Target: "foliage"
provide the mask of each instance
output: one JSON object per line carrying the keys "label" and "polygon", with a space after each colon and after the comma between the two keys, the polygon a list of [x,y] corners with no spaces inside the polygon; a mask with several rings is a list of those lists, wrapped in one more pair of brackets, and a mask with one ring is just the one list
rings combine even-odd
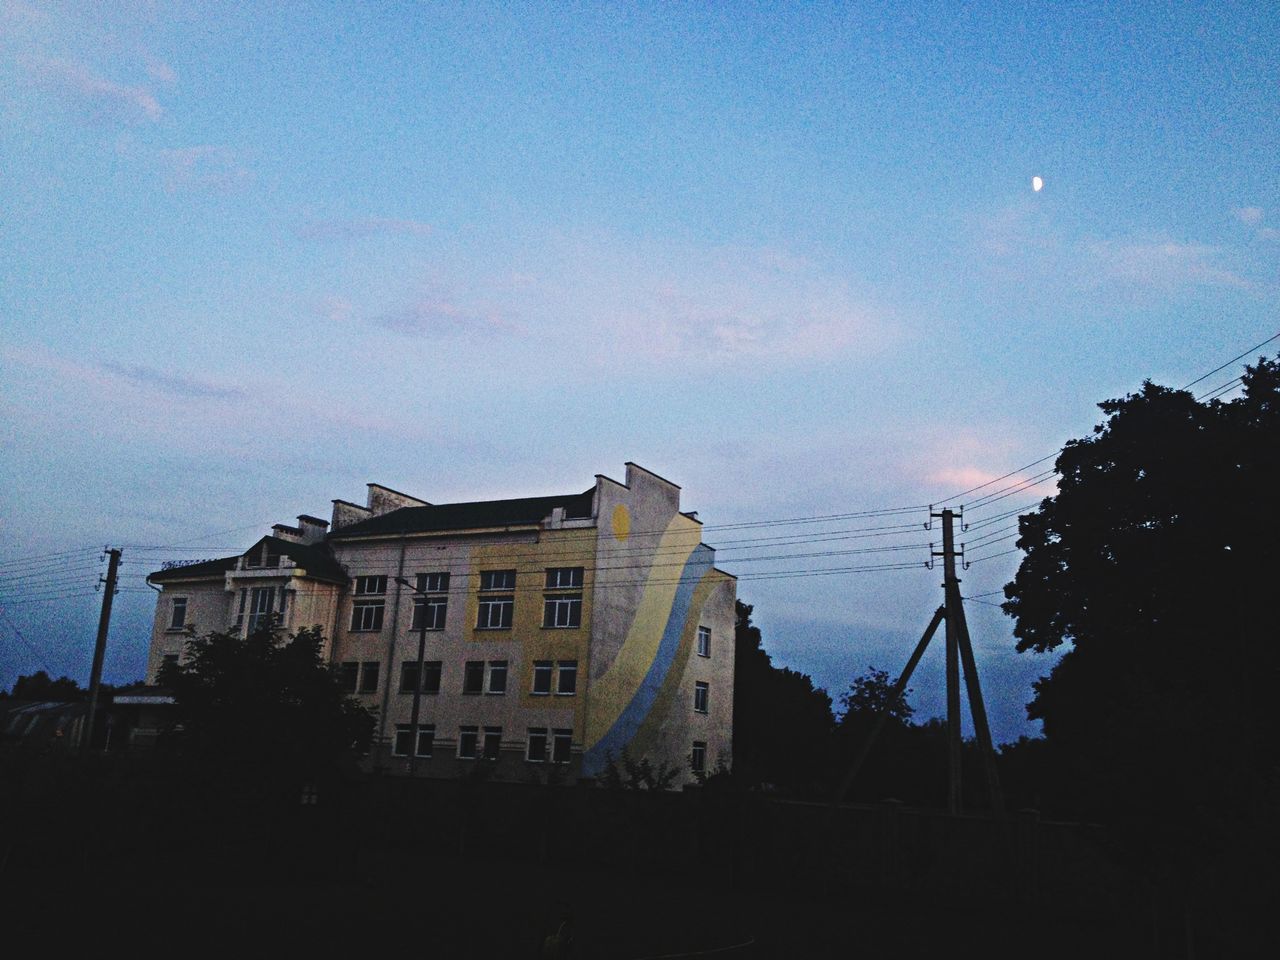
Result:
{"label": "foliage", "polygon": [[912,691],[909,687],[893,699],[892,694],[896,681],[890,679],[887,672],[869,665],[867,672],[853,680],[848,691],[841,695],[840,702],[845,711],[840,722],[845,723],[861,717],[873,719],[886,712],[889,723],[908,724],[915,711],[906,700]]}
{"label": "foliage", "polygon": [[613,790],[633,790],[664,791],[669,790],[680,773],[680,769],[671,767],[664,762],[655,767],[647,757],[636,760],[631,757],[627,749],[623,748],[620,757],[616,760],[612,753],[607,754],[600,781],[605,788]]}
{"label": "foliage", "polygon": [[374,715],[344,693],[338,675],[322,661],[323,638],[319,628],[304,629],[282,641],[275,630],[260,630],[244,638],[228,633],[212,633],[189,640],[186,663],[164,665],[158,681],[175,696],[175,724],[162,743],[172,755],[191,760],[214,774],[223,773],[288,782],[324,774],[367,750],[374,728]]}
{"label": "foliage", "polygon": [[829,761],[830,739],[834,724],[830,696],[822,688],[816,688],[809,676],[790,669],[773,667],[769,654],[763,649],[761,632],[751,621],[752,606],[737,601],[735,638],[734,737],[734,774],[747,783],[765,783],[807,789],[824,777]]}
{"label": "foliage", "polygon": [[15,682],[10,696],[14,699],[37,701],[75,702],[87,699],[88,691],[82,689],[75,680],[64,676],[53,681],[45,671],[41,670],[29,676],[19,676]]}
{"label": "foliage", "polygon": [[1147,808],[1182,810],[1229,806],[1260,791],[1280,760],[1280,727],[1270,702],[1280,665],[1270,607],[1277,571],[1273,552],[1280,526],[1272,502],[1280,484],[1280,363],[1263,360],[1245,372],[1243,396],[1230,402],[1197,402],[1190,393],[1145,383],[1140,393],[1099,405],[1108,418],[1090,437],[1068,443],[1057,461],[1059,492],[1020,520],[1019,546],[1027,552],[1013,581],[1005,587],[1005,611],[1015,618],[1019,651],[1069,648],[1047,676],[1037,682],[1028,714],[1041,720],[1064,780],[1073,783],[1086,809],[1128,811],[1138,816]]}

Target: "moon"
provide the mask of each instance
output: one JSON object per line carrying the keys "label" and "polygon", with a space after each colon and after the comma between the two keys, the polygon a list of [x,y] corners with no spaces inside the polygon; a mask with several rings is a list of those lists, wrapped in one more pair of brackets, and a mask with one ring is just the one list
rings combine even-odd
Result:
{"label": "moon", "polygon": [[1032,181],[1032,187],[1034,192],[1040,192],[1044,185],[1043,179],[1039,176],[1033,176]]}

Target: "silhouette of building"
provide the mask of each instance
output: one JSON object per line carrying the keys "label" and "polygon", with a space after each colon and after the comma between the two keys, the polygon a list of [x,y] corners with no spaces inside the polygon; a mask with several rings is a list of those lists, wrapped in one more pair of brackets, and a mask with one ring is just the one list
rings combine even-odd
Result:
{"label": "silhouette of building", "polygon": [[[714,566],[714,550],[701,542],[701,522],[680,509],[680,487],[630,462],[624,484],[598,474],[591,489],[567,495],[437,505],[370,483],[366,506],[335,499],[331,523],[303,514],[295,526],[279,525],[242,554],[159,570],[147,578],[159,588],[148,668],[153,679],[164,661],[181,659],[190,634],[275,626],[287,634],[315,624],[323,628],[327,655],[352,695],[377,712],[380,727],[369,763],[390,771],[408,771],[411,752],[419,775],[448,776],[486,761],[497,778],[526,779],[533,770],[573,777],[599,775],[611,754],[680,769],[677,785],[731,760],[736,580]],[[410,726],[414,687],[420,690],[420,719],[416,744]],[[426,637],[422,670],[417,667],[421,631]]]}

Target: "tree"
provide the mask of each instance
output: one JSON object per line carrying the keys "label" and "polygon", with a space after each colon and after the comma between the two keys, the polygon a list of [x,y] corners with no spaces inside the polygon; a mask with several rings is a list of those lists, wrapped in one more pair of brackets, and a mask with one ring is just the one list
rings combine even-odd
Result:
{"label": "tree", "polygon": [[841,704],[845,711],[841,719],[842,724],[858,718],[866,718],[873,721],[882,713],[888,713],[887,722],[907,725],[915,711],[906,700],[912,691],[909,687],[895,698],[891,698],[896,681],[891,681],[887,672],[870,666],[867,672],[853,680],[848,691],[841,695]]}
{"label": "tree", "polygon": [[173,727],[163,740],[167,751],[215,777],[226,776],[291,789],[300,781],[321,778],[368,749],[374,727],[374,715],[345,694],[336,672],[322,661],[323,639],[319,628],[303,629],[284,641],[271,629],[259,630],[244,638],[228,633],[212,633],[190,640],[185,664],[165,664],[158,680],[172,691],[176,702]]}
{"label": "tree", "polygon": [[41,670],[31,675],[19,676],[15,682],[11,695],[13,699],[42,701],[77,702],[86,699],[88,693],[81,689],[75,680],[64,676],[53,681],[45,671]]}
{"label": "tree", "polygon": [[1280,363],[1264,360],[1245,371],[1243,396],[1230,402],[1197,402],[1190,393],[1145,383],[1139,393],[1099,404],[1107,418],[1090,437],[1068,443],[1057,460],[1059,492],[1020,520],[1019,546],[1027,553],[1006,591],[1005,612],[1015,617],[1019,651],[1070,648],[1046,677],[1037,682],[1028,715],[1043,720],[1045,735],[1084,809],[1140,816],[1147,810],[1224,809],[1260,792],[1280,760],[1280,728],[1271,702],[1280,666],[1271,602],[1278,572],[1274,548],[1280,528],[1273,502],[1280,487]]}
{"label": "tree", "polygon": [[829,760],[829,741],[833,726],[830,696],[822,688],[816,688],[808,675],[786,668],[775,668],[763,645],[761,632],[751,621],[752,605],[736,602],[734,716],[734,775],[749,783],[768,783],[798,788],[810,788],[825,777]]}

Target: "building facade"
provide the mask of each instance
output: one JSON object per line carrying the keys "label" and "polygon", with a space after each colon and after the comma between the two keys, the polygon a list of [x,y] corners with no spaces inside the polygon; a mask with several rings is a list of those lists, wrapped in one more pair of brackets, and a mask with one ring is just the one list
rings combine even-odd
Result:
{"label": "building facade", "polygon": [[[731,762],[736,580],[714,566],[714,550],[702,542],[697,516],[680,510],[680,487],[630,462],[623,483],[598,474],[594,486],[578,494],[437,505],[370,483],[365,506],[335,499],[330,523],[303,514],[295,526],[279,525],[241,555],[160,570],[147,579],[160,589],[150,649],[149,677],[168,659],[181,659],[191,633],[278,626],[285,634],[318,624],[326,637],[326,653],[351,693],[377,712],[379,728],[371,763],[389,770],[448,777],[483,763],[500,779],[595,777],[621,753],[679,770],[677,785]],[[421,707],[416,738],[410,726],[415,689]]]}

